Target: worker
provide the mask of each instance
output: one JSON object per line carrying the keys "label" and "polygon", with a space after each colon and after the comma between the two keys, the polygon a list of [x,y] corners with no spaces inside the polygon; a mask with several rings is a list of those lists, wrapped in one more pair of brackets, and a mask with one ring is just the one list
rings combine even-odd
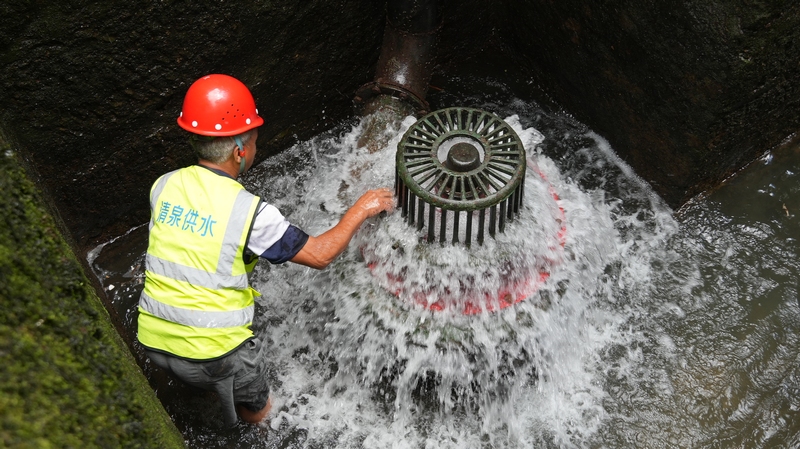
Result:
{"label": "worker", "polygon": [[382,212],[392,212],[394,208],[393,192],[386,188],[367,191],[348,209],[335,226],[319,236],[310,236],[287,221],[277,208],[245,190],[235,179],[251,167],[255,157],[258,128],[264,121],[258,114],[252,94],[242,82],[228,75],[212,74],[197,80],[187,90],[178,124],[190,134],[190,142],[198,157],[198,164],[170,172],[157,179],[150,191],[151,215],[144,288],[139,301],[138,339],[151,361],[190,385],[216,392],[221,402],[224,422],[228,426],[237,425],[239,416],[246,423],[259,423],[267,417],[271,406],[270,391],[266,377],[267,356],[262,342],[251,330],[254,313],[254,297],[260,295],[250,286],[248,277],[260,257],[276,265],[289,261],[322,270],[342,253],[364,221]]}

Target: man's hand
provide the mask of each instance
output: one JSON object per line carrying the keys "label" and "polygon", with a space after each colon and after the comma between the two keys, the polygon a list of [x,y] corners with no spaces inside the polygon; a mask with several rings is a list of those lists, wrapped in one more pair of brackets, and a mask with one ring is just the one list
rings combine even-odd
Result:
{"label": "man's hand", "polygon": [[379,189],[370,190],[365,193],[356,201],[351,209],[356,210],[365,214],[364,219],[372,217],[382,212],[391,213],[395,207],[395,201],[393,191],[388,188],[381,188]]}

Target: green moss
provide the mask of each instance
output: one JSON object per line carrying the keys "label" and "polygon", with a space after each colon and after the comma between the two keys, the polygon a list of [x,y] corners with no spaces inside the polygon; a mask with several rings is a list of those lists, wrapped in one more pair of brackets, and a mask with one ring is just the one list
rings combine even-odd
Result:
{"label": "green moss", "polygon": [[125,345],[110,323],[110,318],[33,185],[27,177],[7,143],[0,134],[0,283],[0,424],[0,447],[16,448],[83,447],[184,447],[183,439],[158,401]]}

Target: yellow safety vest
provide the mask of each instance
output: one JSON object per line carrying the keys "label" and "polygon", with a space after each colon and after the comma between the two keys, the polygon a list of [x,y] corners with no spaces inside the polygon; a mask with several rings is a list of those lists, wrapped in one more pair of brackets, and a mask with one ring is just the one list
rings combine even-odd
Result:
{"label": "yellow safety vest", "polygon": [[260,198],[247,192],[238,182],[199,166],[192,166],[165,174],[154,183],[150,193],[151,216],[144,289],[139,301],[138,339],[145,347],[170,353],[186,359],[207,360],[225,355],[253,336],[251,329],[254,311],[254,296],[260,295],[249,286],[248,277],[258,258],[246,264],[242,256]]}

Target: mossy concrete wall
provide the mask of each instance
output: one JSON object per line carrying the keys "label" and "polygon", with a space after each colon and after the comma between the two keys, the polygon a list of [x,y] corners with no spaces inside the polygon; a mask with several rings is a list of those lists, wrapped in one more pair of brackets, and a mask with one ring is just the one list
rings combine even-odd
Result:
{"label": "mossy concrete wall", "polygon": [[126,346],[113,327],[106,311],[36,189],[19,164],[14,149],[0,134],[0,228],[0,446],[7,448],[88,447],[172,448],[183,447],[183,439],[155,395]]}

